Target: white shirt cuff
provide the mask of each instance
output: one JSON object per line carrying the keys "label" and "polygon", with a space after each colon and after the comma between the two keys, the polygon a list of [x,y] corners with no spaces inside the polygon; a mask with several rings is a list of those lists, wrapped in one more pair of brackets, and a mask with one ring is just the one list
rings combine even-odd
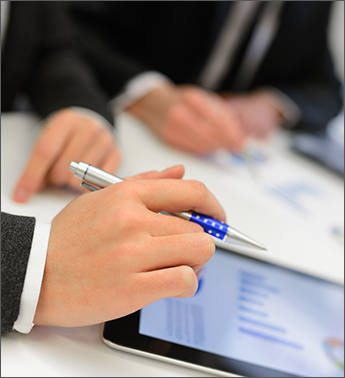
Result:
{"label": "white shirt cuff", "polygon": [[50,236],[51,224],[36,221],[33,239],[23,289],[21,297],[19,315],[14,324],[14,329],[21,333],[29,333],[34,325],[33,322],[41,289],[47,253],[49,236]]}
{"label": "white shirt cuff", "polygon": [[128,107],[153,90],[162,87],[168,83],[172,83],[170,79],[164,75],[158,72],[154,71],[147,71],[136,76],[126,83],[122,92],[108,103],[116,116],[118,114]]}
{"label": "white shirt cuff", "polygon": [[[90,109],[81,107],[74,106],[70,106],[72,107],[67,108],[72,110],[79,116],[93,121],[107,133],[109,133],[115,140],[119,139],[117,137],[117,131],[108,121],[108,120],[98,113]],[[44,125],[47,121],[48,123],[49,119],[57,112],[53,112],[39,122],[39,125]]]}
{"label": "white shirt cuff", "polygon": [[114,130],[114,127],[102,116],[98,113],[94,111],[87,108],[73,106],[73,107],[68,108],[76,112],[80,116],[89,119],[93,121],[105,130],[109,131]]}

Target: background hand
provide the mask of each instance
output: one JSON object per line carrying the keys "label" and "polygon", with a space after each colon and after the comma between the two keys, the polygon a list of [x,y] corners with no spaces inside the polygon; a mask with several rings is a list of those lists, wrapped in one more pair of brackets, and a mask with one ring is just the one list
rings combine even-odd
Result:
{"label": "background hand", "polygon": [[272,134],[279,126],[282,120],[282,114],[277,106],[278,102],[278,98],[275,97],[274,94],[267,91],[257,91],[243,95],[233,95],[225,94],[225,98],[228,105],[232,110],[236,112],[244,130],[248,135],[261,140],[269,138]]}
{"label": "background hand", "polygon": [[120,153],[115,141],[111,133],[101,127],[95,122],[79,115],[71,109],[63,109],[53,114],[48,120],[37,142],[34,147],[32,154],[14,190],[13,199],[18,202],[26,202],[30,196],[47,185],[61,186],[68,185],[71,187],[80,189],[80,180],[69,173],[68,168],[71,161],[86,161],[100,168],[113,173],[119,164],[120,160]]}
{"label": "background hand", "polygon": [[94,324],[124,316],[162,298],[177,296],[181,297],[193,295],[198,287],[197,274],[212,256],[215,249],[213,238],[205,233],[199,225],[171,216],[158,214],[161,210],[170,211],[196,210],[225,221],[224,211],[211,193],[199,182],[162,178],[170,175],[175,177],[183,173],[183,167],[177,166],[162,172],[149,172],[148,176],[154,176],[159,179],[125,181],[102,190],[79,196],[54,218],[52,226],[42,287],[34,321],[35,325],[78,326]]}
{"label": "background hand", "polygon": [[230,150],[237,151],[241,149],[245,141],[246,136],[242,129],[236,114],[231,112],[223,99],[219,96],[213,93],[208,92],[195,86],[182,86],[167,84],[166,86],[152,91],[127,109],[128,112],[142,121],[153,130],[154,133],[167,143],[175,147],[197,154],[208,153],[222,147]]}

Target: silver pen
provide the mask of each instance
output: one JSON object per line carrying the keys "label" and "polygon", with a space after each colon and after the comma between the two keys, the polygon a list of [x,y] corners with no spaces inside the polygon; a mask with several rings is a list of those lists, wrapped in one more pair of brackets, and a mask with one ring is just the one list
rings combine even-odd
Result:
{"label": "silver pen", "polygon": [[[173,213],[164,213],[169,215],[173,215],[198,224],[202,226],[205,231],[214,237],[224,241],[230,241],[232,240],[248,246],[255,247],[260,249],[267,250],[262,245],[226,224],[225,223],[195,212],[175,212]],[[69,165],[69,170],[82,180],[81,185],[89,190],[94,191],[104,188],[113,184],[119,183],[124,181],[123,179],[110,173],[84,162],[77,163],[73,161]]]}

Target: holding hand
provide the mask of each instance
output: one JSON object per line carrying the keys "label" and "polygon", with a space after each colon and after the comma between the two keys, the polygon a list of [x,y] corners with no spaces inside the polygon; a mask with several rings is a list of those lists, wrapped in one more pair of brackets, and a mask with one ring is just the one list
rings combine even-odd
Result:
{"label": "holding hand", "polygon": [[224,100],[220,96],[203,90],[195,86],[187,86],[167,84],[163,87],[152,91],[127,109],[128,112],[145,123],[164,141],[171,145],[189,152],[199,154],[212,152],[222,147],[234,151],[238,151],[242,149],[246,138],[246,134],[242,129],[236,114],[231,111]]}
{"label": "holding hand", "polygon": [[200,212],[225,222],[225,213],[213,195],[200,182],[178,180],[183,174],[183,166],[177,166],[162,172],[150,172],[100,190],[80,196],[73,201],[53,220],[42,287],[34,322],[36,325],[81,326],[99,323],[127,315],[157,300],[167,297],[184,297],[194,295],[198,285],[197,274],[212,256],[215,249],[213,238],[204,232],[201,226],[175,217],[157,214],[161,211],[173,212],[191,210]]}
{"label": "holding hand", "polygon": [[114,172],[120,161],[120,153],[118,148],[110,131],[102,128],[95,122],[79,115],[71,109],[63,109],[55,113],[49,118],[45,127],[33,150],[32,154],[16,186],[13,196],[14,200],[18,202],[26,202],[30,197],[34,193],[48,185],[61,186],[68,185],[71,187],[80,189],[80,181],[68,173],[68,168],[71,160],[85,160],[101,168],[110,172]]}

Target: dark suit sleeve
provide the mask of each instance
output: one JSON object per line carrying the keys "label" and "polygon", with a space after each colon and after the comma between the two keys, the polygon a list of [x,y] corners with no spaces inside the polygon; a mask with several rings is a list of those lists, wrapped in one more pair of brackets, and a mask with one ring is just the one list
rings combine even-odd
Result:
{"label": "dark suit sleeve", "polygon": [[145,2],[137,1],[133,2],[119,1],[72,1],[71,6],[71,15],[78,27],[80,39],[80,51],[94,70],[100,83],[110,98],[116,97],[130,79],[146,71],[158,71],[177,83],[189,83],[196,74],[198,65],[202,64],[208,31],[210,26],[207,20],[210,16],[210,10],[213,6],[212,2]]}
{"label": "dark suit sleeve", "polygon": [[342,105],[341,87],[340,83],[333,74],[333,66],[329,51],[325,47],[324,56],[313,68],[313,72],[298,82],[292,83],[286,83],[277,87],[291,98],[301,111],[301,118],[294,127],[295,130],[303,130],[311,132],[323,132],[329,121],[338,114],[341,109]]}
{"label": "dark suit sleeve", "polygon": [[[70,14],[78,28],[79,51],[93,68],[99,82],[106,92],[109,99],[112,98],[120,92],[128,81],[137,75],[156,68],[146,63],[140,56],[132,57],[129,51],[138,47],[139,41],[133,46],[133,40],[141,30],[144,34],[147,29],[142,30],[144,19],[147,12],[147,8],[152,6],[146,2],[142,3],[134,2],[132,12],[129,13],[129,5],[124,2],[97,2],[93,1],[85,2],[77,2],[73,1],[70,7]],[[128,24],[125,20],[131,20]],[[139,13],[143,16],[138,18]],[[127,23],[124,27],[123,23]],[[123,27],[121,31],[121,24]]]}
{"label": "dark suit sleeve", "polygon": [[315,132],[322,132],[331,118],[337,115],[341,108],[342,104],[341,85],[335,74],[332,59],[328,48],[327,35],[330,13],[332,2],[318,1],[304,2],[298,1],[296,2],[286,2],[282,13],[280,29],[276,38],[262,65],[255,82],[255,86],[266,85],[271,85],[279,89],[292,99],[301,111],[301,117],[294,129]]}
{"label": "dark suit sleeve", "polygon": [[127,82],[136,76],[147,71],[154,70],[152,67],[137,59],[133,59],[129,56],[119,51],[108,45],[103,38],[93,33],[89,33],[86,28],[83,33],[80,52],[93,68],[98,80],[108,97],[110,99],[119,94]]}
{"label": "dark suit sleeve", "polygon": [[35,225],[35,218],[29,217],[12,215],[1,212],[1,334],[8,333],[13,329],[13,325],[19,314],[20,303],[32,242]]}
{"label": "dark suit sleeve", "polygon": [[55,111],[66,107],[77,106],[88,108],[100,114],[113,124],[113,116],[106,106],[106,97],[102,90],[98,85],[92,71],[81,57],[76,51],[76,31],[68,15],[67,5],[62,2],[56,2],[40,2],[40,12],[39,18],[40,28],[39,32],[40,38],[36,59],[36,63],[31,82],[28,86],[28,91],[32,102],[37,111],[44,116],[46,116]]}

